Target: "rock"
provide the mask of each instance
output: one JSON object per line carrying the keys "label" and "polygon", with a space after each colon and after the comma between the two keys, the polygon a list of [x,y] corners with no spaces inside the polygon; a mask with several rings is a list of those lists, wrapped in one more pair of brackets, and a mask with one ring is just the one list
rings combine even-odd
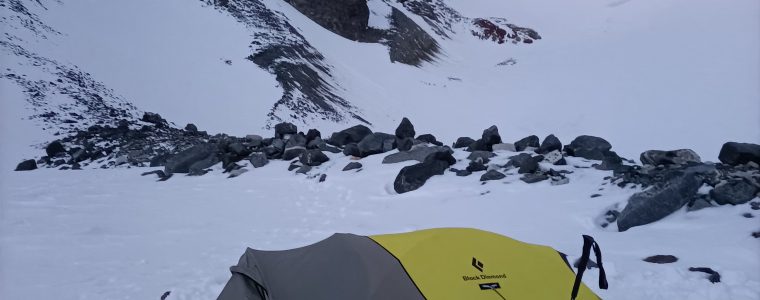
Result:
{"label": "rock", "polygon": [[306,137],[307,144],[308,144],[317,139],[321,140],[321,132],[316,129],[309,129],[305,137]]}
{"label": "rock", "polygon": [[463,176],[468,176],[472,174],[472,172],[467,170],[457,170],[453,172],[455,172],[456,176],[465,177]]}
{"label": "rock", "polygon": [[[436,175],[442,175],[451,164],[449,158],[444,156],[447,154],[450,158],[451,154],[447,152],[434,152],[429,155],[422,163],[420,163],[402,168],[394,181],[394,190],[400,194],[415,190],[423,186],[428,179]],[[447,160],[441,160],[437,158],[443,158]],[[407,152],[399,152],[402,153],[409,153]]]}
{"label": "rock", "polygon": [[288,160],[286,161],[292,160],[299,157],[302,154],[307,151],[305,147],[300,146],[296,146],[294,147],[288,148],[284,150],[282,157],[283,160]]}
{"label": "rock", "polygon": [[692,149],[680,149],[678,150],[667,151],[657,150],[649,150],[641,153],[640,158],[642,164],[655,166],[660,165],[684,165],[691,162],[697,163],[701,163],[701,159]]}
{"label": "rock", "polygon": [[581,157],[588,159],[601,160],[604,158],[604,153],[608,151],[612,148],[611,144],[605,140],[601,138],[593,136],[582,135],[573,140],[570,144],[565,146],[565,150],[570,156]]}
{"label": "rock", "polygon": [[507,176],[502,173],[498,171],[494,170],[489,170],[489,171],[482,175],[480,179],[480,181],[486,181],[499,180],[504,178]]}
{"label": "rock", "polygon": [[743,179],[734,179],[725,183],[717,185],[715,188],[710,191],[710,197],[717,203],[721,205],[731,204],[733,205],[737,205],[746,203],[753,199],[758,192],[758,188]]}
{"label": "rock", "polygon": [[678,261],[678,258],[672,255],[655,255],[643,259],[643,261],[651,263],[660,264],[664,264],[673,263]]}
{"label": "rock", "polygon": [[344,171],[348,171],[362,168],[363,166],[361,163],[357,162],[350,162],[341,170]]}
{"label": "rock", "polygon": [[246,146],[245,146],[241,143],[230,143],[226,148],[227,152],[228,152],[236,156],[243,157],[248,156],[251,152],[252,151],[248,150]]}
{"label": "rock", "polygon": [[312,166],[304,165],[303,164],[296,172],[296,174],[306,174],[312,170]]}
{"label": "rock", "polygon": [[424,134],[419,136],[415,139],[426,143],[432,144],[438,146],[443,146],[443,144],[436,139],[432,134]]}
{"label": "rock", "polygon": [[264,141],[263,137],[262,137],[258,135],[246,135],[246,142],[250,144],[251,146],[256,147],[260,147],[264,144],[263,141]]}
{"label": "rock", "polygon": [[492,145],[492,150],[495,151],[502,151],[517,152],[516,146],[514,144],[506,143],[500,143]]}
{"label": "rock", "polygon": [[396,143],[396,136],[384,133],[377,132],[368,135],[361,140],[357,145],[359,149],[360,157],[366,157],[371,155],[383,153],[391,150],[395,149]]}
{"label": "rock", "polygon": [[733,166],[750,162],[760,164],[760,145],[756,144],[746,143],[728,142],[723,145],[719,154],[719,159],[722,163]]}
{"label": "rock", "polygon": [[[196,172],[200,167],[204,169],[218,162],[217,153],[217,148],[216,144],[205,143],[207,144],[200,144],[180,152],[174,155],[167,160],[164,171],[166,174],[181,173],[191,173],[191,167],[195,167]],[[215,160],[217,162],[210,163]]]}
{"label": "rock", "polygon": [[561,166],[567,165],[567,162],[565,158],[564,157],[562,158],[556,162],[555,161],[554,165]]}
{"label": "rock", "polygon": [[288,171],[292,171],[301,167],[303,166],[296,164],[291,164],[290,166],[289,164]]}
{"label": "rock", "polygon": [[534,173],[538,171],[539,169],[539,162],[543,160],[543,156],[535,156],[537,157],[532,157],[521,164],[518,170],[519,175],[520,174],[525,174]]}
{"label": "rock", "polygon": [[164,125],[168,124],[166,120],[162,118],[159,114],[150,112],[145,112],[141,120],[142,121],[156,125]]}
{"label": "rock", "polygon": [[248,169],[244,168],[236,168],[238,169],[231,170],[229,173],[229,174],[228,178],[234,178],[239,176],[249,171]]}
{"label": "rock", "polygon": [[324,151],[332,153],[339,153],[343,152],[339,149],[331,146],[329,146],[325,143],[323,143],[319,145],[318,149]]}
{"label": "rock", "polygon": [[307,138],[302,134],[291,134],[285,145],[285,149],[296,147],[301,147],[306,148],[307,144]]}
{"label": "rock", "polygon": [[465,151],[471,152],[474,151],[492,151],[492,146],[490,147],[481,139],[479,139],[472,143],[467,147]]}
{"label": "rock", "polygon": [[749,213],[746,213],[742,214],[743,217],[748,218],[754,218],[754,215],[753,214],[748,212]]}
{"label": "rock", "polygon": [[625,231],[633,227],[648,224],[664,218],[684,206],[694,196],[701,185],[701,181],[697,180],[696,176],[692,173],[688,173],[674,177],[663,183],[659,183],[647,190],[635,194],[630,197],[626,206],[621,213],[617,221],[619,231]]}
{"label": "rock", "polygon": [[343,153],[346,157],[347,156],[361,157],[361,152],[358,146],[354,143],[351,143],[344,146]]}
{"label": "rock", "polygon": [[555,164],[562,159],[563,159],[562,153],[558,150],[552,150],[554,151],[547,152],[543,154],[543,161],[551,164]]}
{"label": "rock", "polygon": [[754,238],[760,238],[760,231],[755,231],[757,232],[754,232],[750,235]]}
{"label": "rock", "polygon": [[398,163],[404,161],[415,160],[419,162],[423,162],[427,156],[435,152],[447,152],[451,151],[448,147],[436,146],[430,147],[421,145],[413,147],[410,151],[399,152],[391,154],[385,157],[382,162],[384,164]]}
{"label": "rock", "polygon": [[691,267],[690,266],[689,271],[696,272],[703,272],[708,274],[709,276],[706,278],[712,283],[719,283],[721,278],[720,274],[712,269],[711,268],[701,267]]}
{"label": "rock", "polygon": [[[321,148],[328,147],[326,143],[319,137],[315,137],[307,142],[306,148],[309,149],[320,149],[321,151]],[[307,140],[309,139],[308,135],[307,137],[306,136]],[[339,150],[338,153],[340,152]]]}
{"label": "rock", "polygon": [[412,148],[414,144],[414,140],[411,138],[403,138],[401,139],[397,138],[396,141],[397,147],[399,151],[408,151]]}
{"label": "rock", "polygon": [[594,167],[599,170],[615,170],[622,165],[623,159],[618,156],[616,152],[612,151],[607,151],[603,153],[602,163]]}
{"label": "rock", "polygon": [[327,177],[327,174],[321,174],[319,178],[318,182],[320,182],[320,183],[325,181]]}
{"label": "rock", "polygon": [[432,153],[427,156],[423,162],[435,160],[442,161],[446,162],[449,166],[455,164],[456,160],[453,156],[451,151],[438,151]]}
{"label": "rock", "polygon": [[698,197],[691,202],[689,204],[687,207],[687,211],[691,212],[694,211],[700,210],[706,208],[713,207],[713,204],[707,199],[702,197]]}
{"label": "rock", "polygon": [[332,135],[327,142],[332,145],[339,147],[342,147],[348,144],[353,143],[359,143],[363,138],[372,133],[370,129],[363,125],[357,125],[352,127],[332,134]]}
{"label": "rock", "polygon": [[553,176],[552,178],[551,176],[551,180],[550,184],[553,186],[555,186],[569,184],[570,180],[569,178],[561,176]]}
{"label": "rock", "polygon": [[399,139],[410,138],[414,138],[416,133],[413,125],[410,121],[410,120],[405,117],[404,117],[400,123],[395,131],[395,136],[399,138]]}
{"label": "rock", "polygon": [[291,123],[285,122],[281,122],[283,123],[276,124],[275,127],[275,138],[282,139],[286,139],[284,138],[288,135],[293,135],[297,134],[297,126]]}
{"label": "rock", "polygon": [[471,161],[466,169],[467,171],[471,172],[475,172],[484,171],[488,169],[488,167],[481,162],[475,161]]}
{"label": "rock", "polygon": [[540,154],[545,154],[554,151],[560,151],[561,153],[562,147],[562,143],[555,135],[551,134],[550,135],[546,137],[539,147],[536,152]]}
{"label": "rock", "polygon": [[529,147],[533,148],[537,148],[540,146],[539,142],[540,142],[538,137],[534,135],[533,135],[526,137],[514,143],[515,147],[518,152],[523,151],[524,151]]}
{"label": "rock", "polygon": [[46,147],[46,153],[48,157],[55,157],[59,154],[65,154],[66,150],[60,141],[57,140],[52,142]]}
{"label": "rock", "polygon": [[15,170],[16,171],[28,171],[37,169],[37,164],[35,160],[31,159],[29,160],[25,160],[18,164]]}
{"label": "rock", "polygon": [[522,181],[529,184],[535,183],[549,179],[549,178],[550,177],[545,174],[539,174],[529,173],[524,175],[519,179]]}
{"label": "rock", "polygon": [[487,151],[474,151],[466,158],[472,161],[476,160],[480,160],[481,162],[486,163],[490,160],[489,159],[496,156],[494,153]]}
{"label": "rock", "polygon": [[481,139],[487,151],[492,151],[492,145],[502,143],[502,140],[499,134],[498,128],[494,125],[491,126],[483,131]]}
{"label": "rock", "polygon": [[270,144],[270,147],[272,147],[276,149],[281,153],[283,152],[286,147],[284,146],[286,145],[284,140],[280,139],[273,139]]}
{"label": "rock", "polygon": [[272,146],[270,146],[263,149],[263,153],[265,154],[268,159],[281,159],[283,150]]}
{"label": "rock", "polygon": [[329,159],[322,151],[314,149],[316,150],[308,150],[300,155],[299,159],[302,164],[309,166],[318,166],[325,162],[329,161]]}
{"label": "rock", "polygon": [[197,126],[191,123],[189,123],[185,126],[184,130],[191,133],[197,133],[198,131],[198,130]]}
{"label": "rock", "polygon": [[468,147],[473,143],[476,141],[471,138],[467,137],[459,137],[453,145],[453,148],[457,149],[458,148],[463,148]]}
{"label": "rock", "polygon": [[262,153],[253,153],[250,157],[249,161],[254,168],[259,168],[264,166],[268,164],[269,162],[268,158],[267,158],[266,154]]}

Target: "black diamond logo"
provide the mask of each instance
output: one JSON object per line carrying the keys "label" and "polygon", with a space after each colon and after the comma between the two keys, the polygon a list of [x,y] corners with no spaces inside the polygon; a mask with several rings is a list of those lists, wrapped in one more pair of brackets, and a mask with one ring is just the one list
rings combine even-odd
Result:
{"label": "black diamond logo", "polygon": [[483,272],[484,266],[485,265],[474,257],[472,259],[472,266],[479,270],[481,272]]}

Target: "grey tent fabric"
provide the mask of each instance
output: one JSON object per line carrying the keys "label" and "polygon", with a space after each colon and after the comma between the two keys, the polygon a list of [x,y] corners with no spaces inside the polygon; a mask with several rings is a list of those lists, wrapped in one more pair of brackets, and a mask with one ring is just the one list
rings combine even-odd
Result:
{"label": "grey tent fabric", "polygon": [[281,251],[261,251],[248,248],[239,261],[238,265],[231,268],[232,276],[217,300],[294,300],[299,299],[325,300],[348,299],[425,299],[396,258],[369,237],[350,234],[335,234],[321,242],[301,248]]}

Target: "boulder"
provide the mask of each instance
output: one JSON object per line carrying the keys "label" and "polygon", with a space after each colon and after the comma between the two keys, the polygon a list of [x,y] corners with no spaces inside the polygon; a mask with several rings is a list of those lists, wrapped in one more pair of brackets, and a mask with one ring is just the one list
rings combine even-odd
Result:
{"label": "boulder", "polygon": [[197,133],[198,131],[198,129],[196,125],[191,123],[189,123],[185,126],[184,130],[191,133]]}
{"label": "boulder", "polygon": [[438,152],[447,152],[451,151],[448,147],[436,146],[430,147],[422,145],[418,146],[414,146],[411,150],[402,152],[394,153],[387,156],[383,159],[382,163],[385,164],[399,163],[404,161],[415,160],[419,162],[423,162],[426,157],[433,153]]}
{"label": "boulder", "polygon": [[372,133],[372,131],[367,127],[363,125],[357,125],[350,128],[337,132],[333,133],[327,142],[332,145],[339,147],[342,147],[348,144],[353,143],[359,143],[363,138]]}
{"label": "boulder", "polygon": [[465,151],[471,152],[474,151],[492,151],[493,149],[491,145],[490,147],[481,139],[479,139],[472,143],[467,147]]}
{"label": "boulder", "polygon": [[540,154],[545,154],[554,151],[561,151],[562,149],[562,143],[555,135],[551,134],[550,135],[546,137],[539,147],[536,152]]}
{"label": "boulder", "polygon": [[306,147],[308,149],[320,149],[327,146],[326,142],[323,141],[320,137],[316,137],[310,140],[308,140],[309,138],[307,134],[307,137],[306,137],[308,141]]}
{"label": "boulder", "polygon": [[528,173],[530,174],[526,174],[520,178],[520,180],[526,183],[530,184],[535,183],[549,179],[549,176],[545,174],[540,174]]}
{"label": "boulder", "polygon": [[578,157],[587,158],[585,159],[602,160],[604,157],[604,153],[608,151],[612,148],[611,144],[602,138],[596,137],[594,136],[582,135],[573,140],[570,144],[565,146],[565,151],[568,155]]}
{"label": "boulder", "polygon": [[307,151],[305,147],[299,146],[294,146],[296,147],[292,147],[285,149],[282,155],[282,159],[285,160],[292,160],[298,157],[302,154]]}
{"label": "boulder", "polygon": [[725,183],[720,184],[710,191],[710,197],[717,203],[721,205],[731,204],[734,205],[744,204],[755,198],[758,192],[758,188],[755,186],[749,183],[744,179],[733,179]]}
{"label": "boulder", "polygon": [[298,133],[300,134],[294,134],[290,135],[290,137],[287,141],[285,145],[285,149],[296,147],[301,147],[305,148],[307,145],[307,139],[305,135]]}
{"label": "boulder", "polygon": [[160,114],[149,112],[145,112],[141,119],[141,121],[142,121],[153,124],[157,127],[164,127],[168,125],[168,122],[159,115]]}
{"label": "boulder", "polygon": [[659,183],[652,187],[642,192],[636,193],[629,198],[628,203],[618,217],[617,222],[619,231],[625,231],[633,227],[648,224],[659,220],[678,210],[690,201],[694,196],[701,185],[701,181],[692,173],[686,173],[674,177],[665,182]]}
{"label": "boulder", "polygon": [[469,147],[473,142],[474,144],[475,140],[471,138],[467,137],[459,137],[453,145],[453,148],[457,149],[458,148],[462,148]]}
{"label": "boulder", "polygon": [[558,150],[552,150],[554,151],[547,152],[543,154],[544,160],[542,161],[552,164],[554,164],[563,159],[562,153]]}
{"label": "boulder", "polygon": [[[175,173],[188,173],[191,171],[191,167],[195,167],[195,170],[200,169],[204,169],[218,162],[217,153],[218,148],[216,144],[206,143],[204,144],[199,144],[178,153],[169,158],[166,162],[164,171],[167,175]],[[212,163],[211,162],[216,160],[216,162]],[[200,163],[196,165],[199,161]]]}
{"label": "boulder", "polygon": [[481,162],[475,161],[471,161],[466,169],[467,171],[471,172],[475,172],[484,171],[488,169],[488,167],[484,164]]}
{"label": "boulder", "polygon": [[358,146],[354,143],[346,144],[342,152],[346,156],[361,157],[361,152]]}
{"label": "boulder", "polygon": [[267,158],[266,154],[262,153],[253,153],[250,157],[249,161],[254,168],[259,168],[264,166],[268,164],[269,162],[268,158]]}
{"label": "boulder", "polygon": [[344,171],[348,171],[362,168],[363,166],[361,163],[357,162],[350,162],[341,170]]}
{"label": "boulder", "polygon": [[746,143],[728,142],[723,145],[719,154],[719,160],[723,163],[729,165],[734,165],[745,164],[749,162],[753,162],[760,165],[760,145],[756,144]]}
{"label": "boulder", "polygon": [[489,170],[489,171],[482,175],[480,179],[480,181],[484,181],[499,180],[504,178],[507,176],[502,173],[498,171],[494,170]]}
{"label": "boulder", "polygon": [[299,170],[296,170],[296,174],[306,174],[312,170],[312,166],[304,165],[303,166],[299,166],[301,167],[297,169]]}
{"label": "boulder", "polygon": [[474,151],[469,154],[467,158],[468,159],[472,161],[477,160],[479,159],[481,162],[486,163],[490,160],[489,159],[496,156],[494,153],[487,151]]}
{"label": "boulder", "polygon": [[473,173],[467,170],[458,170],[454,169],[454,171],[457,177],[458,176],[463,177],[468,176],[472,174]]}
{"label": "boulder", "polygon": [[701,158],[697,154],[697,153],[690,149],[680,149],[678,150],[665,151],[661,150],[649,150],[641,153],[640,158],[642,164],[655,166],[660,165],[684,165],[691,162],[696,163],[701,163]]}
{"label": "boulder", "polygon": [[276,124],[275,127],[275,138],[282,139],[283,139],[287,136],[285,135],[292,135],[297,134],[297,126],[291,123],[285,122],[281,122],[283,123]]}
{"label": "boulder", "polygon": [[368,135],[361,140],[357,145],[360,153],[360,157],[366,157],[372,155],[386,152],[395,149],[396,145],[396,136],[384,133],[377,132]]}
{"label": "boulder", "polygon": [[400,194],[415,190],[424,185],[427,180],[433,176],[438,175],[442,175],[449,166],[456,162],[455,160],[449,151],[441,151],[439,152],[434,152],[427,156],[422,163],[420,163],[402,168],[394,181],[394,190]]}
{"label": "boulder", "polygon": [[419,136],[415,139],[426,143],[432,144],[438,146],[443,146],[443,144],[441,142],[437,141],[436,137],[431,134],[424,134]]}
{"label": "boulder", "polygon": [[413,138],[397,138],[396,141],[397,147],[399,151],[408,151],[413,147],[414,143],[414,142]]}
{"label": "boulder", "polygon": [[599,170],[615,170],[622,165],[622,158],[618,156],[616,152],[612,151],[607,151],[603,153],[602,163],[594,167]]}
{"label": "boulder", "polygon": [[250,144],[251,146],[256,147],[261,147],[264,143],[264,138],[258,135],[246,135],[246,142]]}
{"label": "boulder", "polygon": [[308,144],[317,139],[321,140],[321,132],[316,129],[309,129],[305,137],[306,137],[307,143]]}
{"label": "boulder", "polygon": [[416,133],[413,125],[410,121],[410,120],[405,117],[404,117],[400,123],[395,131],[395,136],[399,138],[399,139],[410,138],[414,138]]}
{"label": "boulder", "polygon": [[329,159],[322,151],[314,149],[316,150],[308,150],[301,154],[299,158],[300,162],[305,165],[310,166],[318,166],[325,162],[329,161]]}
{"label": "boulder", "polygon": [[536,156],[531,158],[524,161],[523,161],[518,170],[519,175],[520,174],[525,174],[534,173],[538,171],[539,169],[539,163],[543,160],[543,156]]}
{"label": "boulder", "polygon": [[60,141],[57,140],[52,142],[46,147],[46,153],[48,157],[55,157],[60,154],[65,154],[66,150]]}
{"label": "boulder", "polygon": [[496,144],[492,145],[492,150],[495,151],[502,151],[517,152],[517,149],[515,145],[510,143],[498,143],[500,144]]}
{"label": "boulder", "polygon": [[220,162],[218,155],[212,155],[200,160],[195,162],[190,165],[188,169],[188,175],[195,176],[200,176],[205,174],[209,171],[207,169]]}
{"label": "boulder", "polygon": [[515,142],[514,144],[516,149],[518,152],[523,151],[524,151],[529,147],[533,148],[537,148],[540,146],[540,142],[538,137],[534,135],[531,135]]}
{"label": "boulder", "polygon": [[29,160],[25,160],[18,164],[15,170],[16,171],[26,171],[33,170],[37,169],[37,164],[35,160],[31,159]]}
{"label": "boulder", "polygon": [[484,130],[482,134],[481,140],[486,151],[492,151],[492,145],[502,143],[502,140],[499,134],[498,128],[494,124],[492,126]]}

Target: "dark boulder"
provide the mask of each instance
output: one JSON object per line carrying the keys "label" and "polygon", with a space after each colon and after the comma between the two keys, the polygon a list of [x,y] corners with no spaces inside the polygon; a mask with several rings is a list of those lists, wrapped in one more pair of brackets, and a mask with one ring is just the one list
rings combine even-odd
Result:
{"label": "dark boulder", "polygon": [[466,169],[467,171],[471,172],[475,172],[484,171],[488,169],[488,167],[484,164],[481,162],[475,161],[471,161]]}
{"label": "dark boulder", "polygon": [[455,171],[454,171],[457,177],[458,176],[463,177],[468,176],[472,174],[473,173],[467,170],[457,170]]}
{"label": "dark boulder", "polygon": [[414,142],[413,138],[397,138],[396,141],[397,147],[399,151],[410,151],[414,144]]}
{"label": "dark boulder", "polygon": [[526,183],[530,184],[535,183],[549,179],[549,176],[545,174],[540,174],[528,173],[530,174],[526,174],[520,178],[520,180]]}
{"label": "dark boulder", "polygon": [[467,147],[465,151],[471,152],[474,151],[492,151],[492,145],[488,146],[482,139],[478,139]]}
{"label": "dark boulder", "polygon": [[514,144],[516,149],[516,151],[521,152],[519,151],[524,151],[529,147],[536,148],[540,147],[539,141],[540,142],[538,137],[534,135],[531,135],[515,142]]}
{"label": "dark boulder", "polygon": [[249,160],[251,164],[254,168],[259,168],[264,166],[268,164],[269,162],[268,158],[267,158],[266,154],[262,153],[254,153],[250,156]]}
{"label": "dark boulder", "polygon": [[756,144],[746,143],[728,142],[723,145],[719,154],[719,158],[722,163],[729,165],[734,165],[745,164],[751,161],[760,164],[760,145]]}
{"label": "dark boulder", "polygon": [[489,171],[482,175],[480,179],[480,181],[486,181],[499,180],[504,178],[507,176],[502,173],[498,171],[494,170],[489,170]]}
{"label": "dark boulder", "polygon": [[157,113],[145,112],[141,120],[142,121],[153,124],[157,127],[164,127],[168,125],[168,122],[164,119],[158,114]]}
{"label": "dark boulder", "polygon": [[520,169],[517,172],[521,174],[534,173],[539,170],[539,163],[545,158],[539,155],[534,157],[529,154],[525,153],[520,154],[515,156],[510,157],[507,166],[512,166]]}
{"label": "dark boulder", "polygon": [[681,149],[677,150],[668,151],[656,150],[649,150],[641,153],[640,158],[642,164],[655,166],[660,165],[684,165],[691,162],[697,163],[701,163],[701,159],[697,153],[690,149]]}
{"label": "dark boulder", "polygon": [[[169,158],[166,162],[164,171],[166,174],[181,173],[188,173],[191,171],[191,167],[195,167],[195,170],[206,167],[210,162],[216,160],[218,163],[217,152],[218,148],[216,144],[205,143],[207,144],[199,144],[178,153]],[[196,165],[196,163],[203,161],[204,162]],[[214,164],[213,163],[209,165],[209,167]]]}
{"label": "dark boulder", "polygon": [[358,146],[354,143],[346,144],[342,152],[346,156],[361,157],[361,152]]}
{"label": "dark boulder", "polygon": [[[503,143],[499,133],[498,129],[494,124],[492,126],[484,130],[482,134],[481,140],[486,151],[492,151],[492,146],[495,144]],[[479,148],[474,150],[480,150]]]}
{"label": "dark boulder", "polygon": [[545,154],[556,150],[561,152],[562,148],[562,143],[555,135],[551,134],[545,138],[541,144],[536,152],[540,154]]}
{"label": "dark boulder", "polygon": [[426,143],[432,144],[438,146],[443,146],[443,144],[441,142],[437,141],[436,137],[431,134],[424,134],[419,136],[415,139]]}
{"label": "dark boulder", "polygon": [[285,122],[281,122],[283,123],[276,124],[275,127],[275,138],[284,139],[286,135],[293,135],[297,133],[297,126],[291,123]]}
{"label": "dark boulder", "polygon": [[287,141],[285,147],[286,149],[294,147],[301,147],[305,148],[307,145],[307,137],[302,134],[292,134],[288,140]]}
{"label": "dark boulder", "polygon": [[350,128],[337,132],[333,133],[327,142],[332,145],[339,147],[342,147],[348,144],[353,143],[359,143],[363,138],[372,133],[372,131],[367,127],[363,125],[357,125]]}
{"label": "dark boulder", "polygon": [[467,137],[459,137],[453,145],[453,148],[457,149],[458,148],[462,148],[469,147],[473,142],[474,144],[475,140],[471,138]]}
{"label": "dark boulder", "polygon": [[212,166],[220,162],[218,155],[211,155],[203,159],[195,162],[190,165],[188,169],[188,175],[195,176],[200,176],[206,174]]}
{"label": "dark boulder", "polygon": [[308,144],[315,140],[319,138],[321,141],[321,132],[316,129],[309,129],[305,137],[306,137],[307,143]]}
{"label": "dark boulder", "polygon": [[664,264],[673,263],[678,261],[678,258],[672,255],[655,255],[643,259],[643,261],[651,263],[660,264]]}
{"label": "dark boulder", "polygon": [[596,137],[594,136],[582,135],[573,140],[570,144],[565,146],[565,152],[571,156],[580,157],[588,159],[601,160],[604,158],[604,153],[608,151],[612,148],[611,144],[602,138]]}
{"label": "dark boulder", "polygon": [[626,206],[620,214],[617,221],[619,231],[625,231],[633,227],[648,224],[659,220],[678,210],[690,201],[694,196],[701,185],[701,181],[692,173],[686,173],[672,178],[665,182],[659,183],[647,190],[635,194],[630,197]]}
{"label": "dark boulder", "polygon": [[294,159],[298,157],[302,154],[307,151],[305,147],[299,146],[289,148],[285,149],[282,155],[282,159],[285,160],[290,160]]}
{"label": "dark boulder", "polygon": [[410,150],[391,154],[385,157],[382,162],[384,164],[389,164],[402,162],[404,161],[415,160],[419,162],[423,162],[430,154],[437,152],[450,152],[451,150],[447,147],[438,147],[440,146],[429,147],[423,145],[414,147]]}
{"label": "dark boulder", "polygon": [[743,179],[734,179],[725,183],[717,185],[715,188],[710,191],[710,197],[717,203],[721,205],[731,204],[734,205],[744,204],[755,198],[758,192],[758,188]]}
{"label": "dark boulder", "polygon": [[617,153],[613,151],[607,151],[603,153],[602,163],[594,168],[601,170],[616,170],[622,165],[623,159],[617,155]]}
{"label": "dark boulder", "polygon": [[400,194],[415,190],[423,186],[428,179],[436,175],[442,175],[449,166],[456,162],[455,160],[447,150],[443,152],[434,152],[427,156],[422,163],[420,163],[402,168],[394,181],[394,190]]}
{"label": "dark boulder", "polygon": [[299,159],[302,164],[309,166],[318,166],[325,162],[329,161],[329,159],[322,151],[318,150],[308,150],[300,155]]}
{"label": "dark boulder", "polygon": [[344,171],[348,171],[362,168],[363,166],[361,163],[357,162],[350,162],[341,170]]}
{"label": "dark boulder", "polygon": [[64,154],[66,153],[66,149],[64,147],[61,142],[56,140],[56,141],[51,142],[46,148],[46,152],[48,157],[55,157],[60,154]]}
{"label": "dark boulder", "polygon": [[37,169],[37,164],[35,160],[31,159],[29,160],[25,160],[18,164],[15,170],[16,171],[26,171],[33,170]]}
{"label": "dark boulder", "polygon": [[384,133],[376,132],[368,135],[360,141],[357,145],[360,153],[360,157],[365,157],[376,154],[387,152],[396,148],[396,136]]}
{"label": "dark boulder", "polygon": [[190,133],[197,133],[198,131],[198,130],[197,126],[191,123],[189,123],[185,126],[184,130]]}
{"label": "dark boulder", "polygon": [[395,131],[395,136],[401,139],[408,138],[414,138],[416,133],[413,125],[410,121],[410,120],[405,117],[404,117],[400,123]]}

